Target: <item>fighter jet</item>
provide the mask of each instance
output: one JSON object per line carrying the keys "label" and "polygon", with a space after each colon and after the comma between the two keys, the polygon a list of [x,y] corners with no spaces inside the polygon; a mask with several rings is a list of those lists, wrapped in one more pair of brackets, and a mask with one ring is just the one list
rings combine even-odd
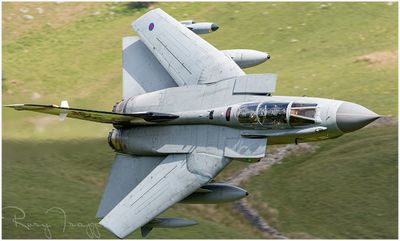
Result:
{"label": "fighter jet", "polygon": [[90,121],[112,124],[113,128],[108,137],[109,144],[116,153],[108,181],[97,214],[101,219],[100,224],[120,238],[123,238],[139,228],[145,237],[154,227],[182,227],[196,224],[195,221],[176,218],[158,218],[159,215],[176,203],[217,203],[235,201],[248,195],[244,189],[223,183],[212,183],[213,178],[232,161],[256,162],[265,156],[267,145],[318,141],[337,137],[359,129],[379,118],[377,114],[360,105],[344,101],[320,98],[284,96],[274,96],[277,77],[273,74],[245,74],[242,68],[254,66],[269,59],[269,54],[258,51],[241,49],[221,51],[217,49],[196,34],[216,31],[219,27],[213,23],[197,24],[192,21],[179,22],[160,9],[153,9],[131,24],[138,36],[123,37],[123,99],[115,104],[111,112],[68,107],[68,102],[64,101],[59,105],[20,104],[6,105],[11,108],[57,115],[63,120],[67,117]]}

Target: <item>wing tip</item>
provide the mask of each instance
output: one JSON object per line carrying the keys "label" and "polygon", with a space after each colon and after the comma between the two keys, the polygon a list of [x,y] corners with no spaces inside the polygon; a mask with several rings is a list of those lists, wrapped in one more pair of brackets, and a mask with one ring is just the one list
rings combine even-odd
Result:
{"label": "wing tip", "polygon": [[21,110],[23,110],[26,105],[24,104],[6,104],[8,105],[3,105],[3,107],[9,108],[20,111]]}
{"label": "wing tip", "polygon": [[12,108],[26,105],[24,104],[5,104],[7,105],[3,105],[3,107],[7,107]]}
{"label": "wing tip", "polygon": [[127,236],[127,234],[119,232],[116,229],[115,231],[113,227],[108,221],[107,223],[107,219],[106,221],[104,217],[103,219],[98,223],[110,232],[120,239],[122,239]]}

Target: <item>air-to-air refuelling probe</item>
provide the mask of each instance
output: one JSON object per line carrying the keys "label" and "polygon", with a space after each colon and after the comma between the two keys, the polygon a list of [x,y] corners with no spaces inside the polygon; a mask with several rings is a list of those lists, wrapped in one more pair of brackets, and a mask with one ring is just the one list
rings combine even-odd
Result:
{"label": "air-to-air refuelling probe", "polygon": [[117,152],[97,214],[101,219],[100,224],[122,239],[140,227],[143,237],[156,227],[182,227],[196,224],[196,221],[174,218],[158,218],[157,216],[176,203],[217,203],[235,201],[247,195],[245,190],[231,185],[211,182],[222,169],[233,160],[253,162],[265,157],[266,145],[315,141],[334,138],[361,128],[378,118],[377,114],[360,105],[343,101],[319,98],[280,96],[272,96],[276,83],[276,74],[245,74],[241,69],[261,64],[270,58],[268,54],[252,50],[230,50],[220,51],[197,35],[217,31],[218,25],[211,23],[198,23],[191,21],[179,22],[160,9],[154,9],[135,21],[132,26],[139,36],[123,37],[123,99],[113,106],[112,112],[70,108],[65,100],[59,105],[15,104],[6,106],[19,110],[27,110],[58,115],[62,119],[68,117],[91,121],[113,124],[113,128],[108,137],[109,144]]}

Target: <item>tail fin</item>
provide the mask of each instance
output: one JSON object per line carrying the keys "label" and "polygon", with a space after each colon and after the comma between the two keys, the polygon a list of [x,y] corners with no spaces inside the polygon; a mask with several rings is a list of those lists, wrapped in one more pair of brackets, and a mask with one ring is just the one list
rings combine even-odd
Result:
{"label": "tail fin", "polygon": [[176,87],[177,85],[173,79],[139,38],[135,36],[123,37],[123,52],[122,56],[123,64],[123,98],[126,99],[141,94],[171,87]]}
{"label": "tail fin", "polygon": [[[60,121],[64,121],[68,114],[67,112],[60,112],[59,115],[59,119]],[[69,106],[68,101],[66,100],[62,100],[64,101],[61,101],[60,107],[63,108],[67,108],[68,110]]]}

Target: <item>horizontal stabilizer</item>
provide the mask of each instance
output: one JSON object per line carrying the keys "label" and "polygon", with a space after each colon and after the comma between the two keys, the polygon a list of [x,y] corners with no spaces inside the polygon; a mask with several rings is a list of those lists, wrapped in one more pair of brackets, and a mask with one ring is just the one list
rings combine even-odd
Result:
{"label": "horizontal stabilizer", "polygon": [[179,116],[171,114],[152,112],[139,112],[126,114],[103,111],[83,109],[65,107],[54,105],[26,104],[12,104],[3,106],[6,107],[12,108],[16,110],[25,110],[49,114],[58,115],[62,118],[66,116],[73,118],[89,121],[104,123],[123,125],[143,125],[171,120],[178,118]]}

